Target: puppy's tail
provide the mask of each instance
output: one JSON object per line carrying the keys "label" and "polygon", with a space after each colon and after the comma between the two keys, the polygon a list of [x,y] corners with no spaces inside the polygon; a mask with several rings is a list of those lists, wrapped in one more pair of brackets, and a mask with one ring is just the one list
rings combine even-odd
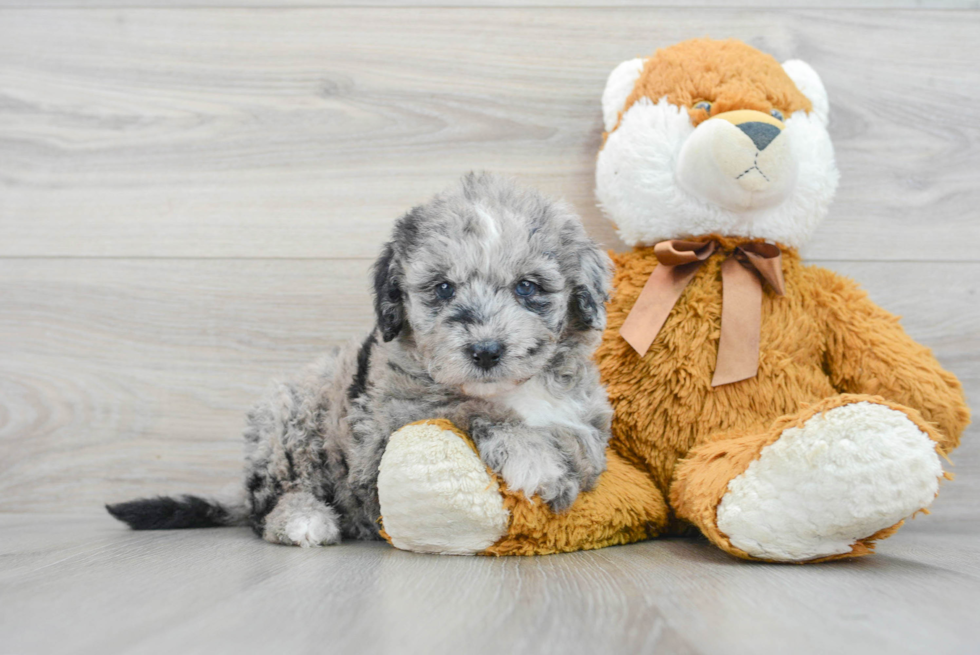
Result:
{"label": "puppy's tail", "polygon": [[185,495],[180,497],[162,497],[139,499],[106,506],[107,511],[115,518],[127,524],[134,530],[163,530],[217,527],[241,525],[246,525],[247,512],[244,497],[226,500],[207,499],[197,496]]}

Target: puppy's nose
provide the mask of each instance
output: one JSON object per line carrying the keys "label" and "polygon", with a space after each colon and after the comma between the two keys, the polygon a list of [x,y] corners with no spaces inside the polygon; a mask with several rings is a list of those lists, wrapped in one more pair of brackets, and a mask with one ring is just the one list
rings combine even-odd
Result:
{"label": "puppy's nose", "polygon": [[483,341],[471,345],[466,349],[475,365],[484,370],[488,370],[497,365],[505,349],[504,345],[496,341]]}
{"label": "puppy's nose", "polygon": [[781,132],[780,128],[774,125],[762,122],[753,122],[740,123],[737,127],[751,139],[755,145],[760,151],[765,149]]}

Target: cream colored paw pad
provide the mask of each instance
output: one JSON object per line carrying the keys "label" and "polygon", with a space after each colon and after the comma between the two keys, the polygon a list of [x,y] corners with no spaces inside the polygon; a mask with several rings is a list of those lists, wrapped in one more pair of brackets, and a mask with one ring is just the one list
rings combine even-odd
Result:
{"label": "cream colored paw pad", "polygon": [[510,518],[497,484],[480,458],[466,442],[453,432],[432,424],[413,424],[400,429],[391,436],[380,464],[378,489],[384,528],[394,545],[401,549],[419,552],[451,554],[474,554],[486,549],[506,534]]}
{"label": "cream colored paw pad", "polygon": [[937,494],[942,468],[933,441],[903,413],[882,405],[860,402],[828,410],[809,419],[801,428],[786,429],[778,441],[764,448],[759,458],[730,483],[717,511],[717,525],[734,546],[755,557],[781,561],[800,561],[850,552],[856,543],[928,506]]}

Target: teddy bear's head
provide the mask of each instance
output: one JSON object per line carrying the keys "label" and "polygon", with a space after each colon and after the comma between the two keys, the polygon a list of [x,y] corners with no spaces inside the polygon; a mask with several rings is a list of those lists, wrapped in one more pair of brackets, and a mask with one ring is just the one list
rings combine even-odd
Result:
{"label": "teddy bear's head", "polygon": [[652,57],[622,62],[610,75],[602,99],[606,136],[597,161],[596,193],[600,205],[628,245],[650,245],[663,240],[712,234],[768,240],[795,247],[802,245],[825,216],[839,180],[832,145],[827,131],[828,99],[817,72],[799,59],[780,64],[772,57],[737,40],[692,39],[657,51]]}

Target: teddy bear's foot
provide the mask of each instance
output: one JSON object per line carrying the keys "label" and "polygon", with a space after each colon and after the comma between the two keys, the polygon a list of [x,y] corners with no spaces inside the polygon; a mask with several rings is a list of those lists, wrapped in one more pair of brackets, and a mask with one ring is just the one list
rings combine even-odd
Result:
{"label": "teddy bear's foot", "polygon": [[419,552],[471,555],[485,550],[507,533],[510,518],[498,486],[470,442],[446,421],[434,420],[407,425],[392,434],[380,463],[378,489],[385,534],[392,544],[401,549]]}
{"label": "teddy bear's foot", "polygon": [[939,480],[944,476],[934,441],[902,411],[871,402],[857,402],[833,407],[809,418],[799,426],[784,429],[741,474],[730,481],[717,509],[717,527],[734,547],[754,558],[779,561],[801,561],[868,552],[864,541],[887,536],[907,517],[929,505],[938,493]]}
{"label": "teddy bear's foot", "polygon": [[510,555],[538,555],[589,549],[634,542],[660,534],[668,525],[669,513],[665,499],[644,468],[634,465],[611,449],[607,449],[607,470],[601,475],[595,488],[579,495],[569,510],[556,514],[536,496],[530,500],[521,492],[508,489],[502,479],[487,469],[469,438],[446,420],[432,420],[409,425],[392,434],[380,465],[378,487],[385,538],[398,548],[420,552],[453,554]]}

